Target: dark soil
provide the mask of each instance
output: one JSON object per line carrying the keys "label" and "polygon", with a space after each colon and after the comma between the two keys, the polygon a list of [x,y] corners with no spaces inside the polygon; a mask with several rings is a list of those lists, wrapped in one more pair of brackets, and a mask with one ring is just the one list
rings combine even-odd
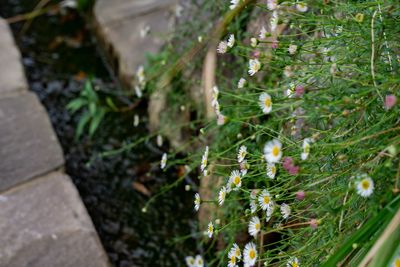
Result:
{"label": "dark soil", "polygon": [[[196,244],[191,238],[184,242],[174,243],[173,238],[190,234],[196,228],[193,213],[193,192],[186,192],[182,183],[159,198],[143,213],[142,208],[149,198],[134,190],[132,186],[133,181],[139,182],[149,189],[152,194],[157,193],[161,187],[177,179],[176,170],[170,170],[168,174],[159,171],[159,162],[162,151],[166,151],[166,146],[159,151],[150,141],[132,150],[111,158],[102,158],[96,157],[100,152],[121,147],[123,143],[141,138],[147,134],[145,120],[136,128],[132,126],[133,114],[140,114],[143,119],[146,113],[146,102],[141,103],[137,109],[124,113],[112,114],[101,123],[100,129],[91,140],[85,135],[78,141],[74,140],[75,130],[80,114],[72,115],[65,109],[67,103],[78,96],[86,77],[91,76],[96,77],[94,82],[102,94],[110,92],[119,94],[123,93],[118,87],[99,55],[95,41],[81,16],[75,11],[70,10],[63,14],[57,13],[44,15],[35,19],[28,27],[25,21],[12,24],[12,30],[23,56],[23,61],[31,90],[37,93],[48,112],[63,149],[66,162],[66,171],[71,177],[78,189],[113,265],[118,266],[181,266],[185,255],[194,253]],[[25,0],[0,0],[0,16],[7,18],[31,11],[39,1]],[[127,97],[122,97],[116,102],[129,104],[131,100]],[[53,0],[49,5],[56,4]],[[92,164],[87,163],[93,158]]]}

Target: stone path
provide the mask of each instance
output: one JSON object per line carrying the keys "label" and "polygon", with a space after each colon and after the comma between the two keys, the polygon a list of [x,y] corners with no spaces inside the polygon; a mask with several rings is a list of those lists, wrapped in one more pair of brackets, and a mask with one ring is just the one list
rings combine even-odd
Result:
{"label": "stone path", "polygon": [[[164,42],[168,32],[173,29],[173,17],[177,8],[177,0],[108,0],[97,0],[94,8],[95,28],[101,42],[114,67],[118,74],[120,79],[125,86],[131,86],[134,75],[139,65],[145,63],[145,53],[149,52],[153,53],[157,52]],[[142,36],[146,28],[150,31]]]}
{"label": "stone path", "polygon": [[0,18],[0,267],[62,267],[66,266],[77,267],[104,267],[109,266],[108,260],[97,234],[77,191],[70,178],[62,172],[64,161],[62,151],[45,110],[34,93],[29,92],[19,52],[15,44],[8,25],[4,20]]}

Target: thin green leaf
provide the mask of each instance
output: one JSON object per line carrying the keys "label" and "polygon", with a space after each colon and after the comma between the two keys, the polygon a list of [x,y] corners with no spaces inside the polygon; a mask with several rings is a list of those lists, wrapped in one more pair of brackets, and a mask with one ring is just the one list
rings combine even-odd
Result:
{"label": "thin green leaf", "polygon": [[75,139],[79,139],[83,132],[83,130],[85,126],[89,121],[91,117],[90,113],[86,111],[82,116],[80,119],[76,130]]}
{"label": "thin green leaf", "polygon": [[86,100],[82,98],[78,98],[71,101],[67,104],[66,108],[72,112],[70,113],[74,113],[88,103],[87,100]]}
{"label": "thin green leaf", "polygon": [[106,109],[102,108],[104,109],[100,109],[99,111],[96,115],[91,121],[89,129],[89,135],[92,136],[94,136],[93,135],[97,129],[103,118],[106,113]]}

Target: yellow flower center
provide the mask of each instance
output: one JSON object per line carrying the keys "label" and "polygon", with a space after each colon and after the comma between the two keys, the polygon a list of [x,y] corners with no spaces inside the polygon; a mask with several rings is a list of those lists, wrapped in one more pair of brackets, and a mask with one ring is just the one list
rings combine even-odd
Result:
{"label": "yellow flower center", "polygon": [[238,248],[236,251],[236,256],[239,257],[240,255],[240,250]]}
{"label": "yellow flower center", "polygon": [[274,166],[272,166],[271,169],[272,174],[275,174],[276,172],[276,167]]}
{"label": "yellow flower center", "polygon": [[252,260],[253,259],[256,257],[256,254],[254,250],[252,249],[251,251],[250,249],[249,256]]}
{"label": "yellow flower center", "polygon": [[304,152],[308,154],[310,151],[310,145],[306,145],[304,149]]}
{"label": "yellow flower center", "polygon": [[278,146],[274,146],[272,150],[272,154],[275,158],[276,157],[279,155],[280,150]]}
{"label": "yellow flower center", "polygon": [[191,265],[195,264],[194,263],[194,259],[191,259],[190,262]]}
{"label": "yellow flower center", "polygon": [[265,204],[269,204],[270,200],[270,197],[269,196],[265,196],[264,195],[263,200]]}
{"label": "yellow flower center", "polygon": [[295,262],[293,262],[292,265],[292,267],[298,267],[298,264]]}
{"label": "yellow flower center", "polygon": [[198,261],[199,266],[200,265],[204,264],[203,263],[203,262],[200,258]]}
{"label": "yellow flower center", "polygon": [[233,181],[235,185],[238,185],[240,182],[240,177],[239,176],[235,176]]}
{"label": "yellow flower center", "polygon": [[232,254],[230,261],[233,265],[234,264],[236,263],[236,257],[233,255]]}
{"label": "yellow flower center", "polygon": [[204,159],[203,161],[203,165],[206,166],[207,164],[207,159]]}
{"label": "yellow flower center", "polygon": [[361,183],[362,188],[365,190],[369,189],[370,185],[370,184],[368,180],[363,180]]}
{"label": "yellow flower center", "polygon": [[395,267],[400,267],[400,258],[397,258],[395,261],[395,265],[394,263]]}
{"label": "yellow flower center", "polygon": [[256,223],[258,224],[255,224],[255,229],[258,230],[260,229],[260,224]]}
{"label": "yellow flower center", "polygon": [[270,98],[266,98],[264,102],[265,105],[268,109],[271,105],[271,99]]}

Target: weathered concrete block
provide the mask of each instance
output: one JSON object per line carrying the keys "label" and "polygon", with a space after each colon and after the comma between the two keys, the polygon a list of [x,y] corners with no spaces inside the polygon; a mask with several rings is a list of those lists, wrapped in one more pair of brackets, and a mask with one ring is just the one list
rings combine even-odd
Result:
{"label": "weathered concrete block", "polygon": [[[162,45],[166,37],[173,27],[173,22],[170,15],[173,13],[176,6],[176,0],[138,0],[134,1],[120,0],[111,1],[105,0],[98,0],[95,5],[94,12],[97,32],[109,57],[114,61],[114,67],[117,71],[120,78],[125,85],[129,86],[139,65],[145,63],[145,52],[156,53]],[[149,26],[150,32],[148,36],[142,37],[140,31]]]}
{"label": "weathered concrete block", "polygon": [[56,168],[62,166],[64,162],[62,150],[54,133],[46,112],[38,100],[35,94],[29,92],[19,95],[0,99],[0,192],[22,182],[55,169]]}
{"label": "weathered concrete block", "polygon": [[0,18],[0,82],[1,80],[0,89],[0,98],[5,96],[6,94],[13,93],[23,90],[28,90],[27,82],[24,74],[24,70],[21,61],[21,56],[19,51],[15,43],[10,29],[8,23],[4,19]]}
{"label": "weathered concrete block", "polygon": [[7,191],[0,195],[0,267],[7,267],[104,267],[109,266],[106,255],[100,243],[96,232],[77,192],[69,177],[62,173],[54,172],[48,175],[41,177]]}

